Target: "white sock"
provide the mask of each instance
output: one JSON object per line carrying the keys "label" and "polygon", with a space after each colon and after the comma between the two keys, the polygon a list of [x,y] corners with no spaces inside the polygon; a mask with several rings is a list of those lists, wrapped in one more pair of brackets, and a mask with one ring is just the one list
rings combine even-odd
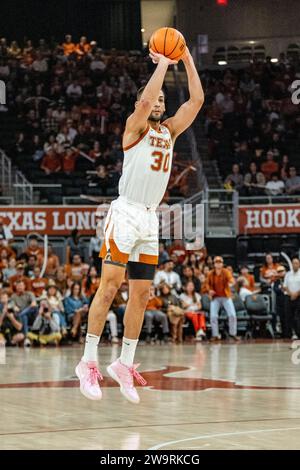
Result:
{"label": "white sock", "polygon": [[131,367],[133,364],[134,357],[136,348],[138,343],[138,339],[130,339],[123,337],[121,354],[120,357],[120,362],[125,365],[129,367]]}
{"label": "white sock", "polygon": [[85,344],[84,354],[82,358],[85,362],[93,361],[97,361],[97,349],[100,338],[100,336],[98,336],[91,334],[87,333],[86,337]]}

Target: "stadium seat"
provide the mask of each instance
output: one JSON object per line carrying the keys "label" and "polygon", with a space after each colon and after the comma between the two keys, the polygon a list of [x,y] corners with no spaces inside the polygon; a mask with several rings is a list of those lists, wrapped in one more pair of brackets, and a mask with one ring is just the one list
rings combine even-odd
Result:
{"label": "stadium seat", "polygon": [[273,317],[269,311],[268,313],[268,307],[269,301],[267,301],[268,296],[257,294],[246,296],[245,302],[245,306],[250,317],[251,333],[251,337],[256,336],[255,335],[258,330],[261,334],[263,331],[268,331],[271,337],[274,338],[274,333],[273,328],[271,324]]}

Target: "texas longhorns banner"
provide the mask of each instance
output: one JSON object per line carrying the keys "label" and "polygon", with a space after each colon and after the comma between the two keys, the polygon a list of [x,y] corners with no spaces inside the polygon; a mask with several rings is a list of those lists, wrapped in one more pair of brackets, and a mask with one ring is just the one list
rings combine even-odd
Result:
{"label": "texas longhorns banner", "polygon": [[4,224],[10,228],[14,236],[19,236],[26,235],[30,232],[37,232],[41,234],[60,236],[70,235],[70,233],[73,229],[77,228],[82,235],[90,235],[94,233],[97,225],[97,216],[106,214],[108,210],[100,207],[95,206],[0,206],[0,217],[4,217]]}
{"label": "texas longhorns banner", "polygon": [[300,229],[300,204],[295,204],[291,205],[283,205],[261,206],[239,206],[239,234],[263,234],[286,233],[299,233]]}

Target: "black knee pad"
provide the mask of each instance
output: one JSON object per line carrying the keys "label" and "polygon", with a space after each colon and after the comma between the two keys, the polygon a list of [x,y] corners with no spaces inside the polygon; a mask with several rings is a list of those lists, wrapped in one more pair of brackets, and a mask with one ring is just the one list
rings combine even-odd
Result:
{"label": "black knee pad", "polygon": [[135,280],[153,280],[155,272],[156,265],[149,264],[145,263],[128,261],[127,265],[128,279]]}

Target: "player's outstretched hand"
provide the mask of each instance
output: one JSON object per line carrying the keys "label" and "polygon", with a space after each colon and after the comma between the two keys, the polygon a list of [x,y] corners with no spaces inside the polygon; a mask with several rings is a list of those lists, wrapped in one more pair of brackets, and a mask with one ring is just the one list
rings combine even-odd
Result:
{"label": "player's outstretched hand", "polygon": [[157,53],[150,49],[150,51],[149,55],[152,60],[152,62],[156,64],[161,61],[165,61],[169,64],[167,65],[176,64],[178,63],[178,61],[174,60],[173,60],[167,57],[162,54]]}

